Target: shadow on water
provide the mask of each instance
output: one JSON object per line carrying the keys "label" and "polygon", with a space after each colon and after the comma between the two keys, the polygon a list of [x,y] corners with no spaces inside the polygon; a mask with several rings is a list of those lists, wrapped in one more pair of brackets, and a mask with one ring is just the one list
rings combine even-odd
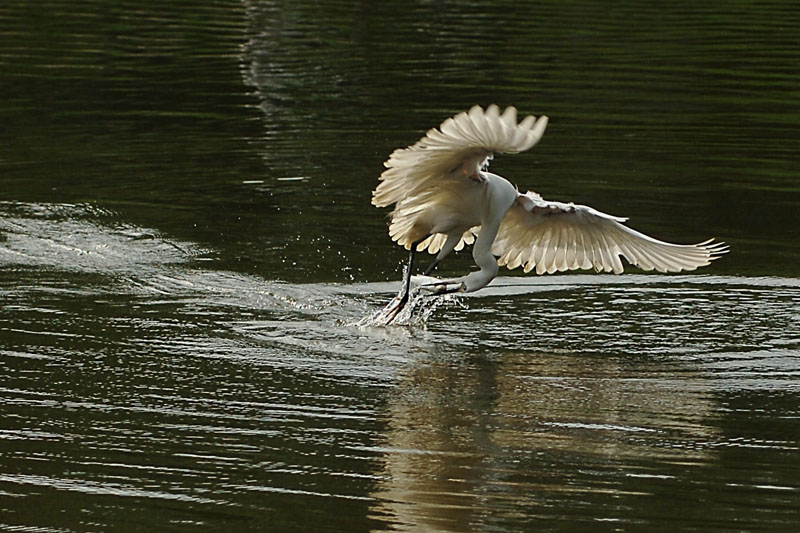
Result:
{"label": "shadow on water", "polygon": [[[605,519],[636,523],[624,509],[655,505],[650,522],[675,523],[666,504],[659,512],[659,497],[689,482],[722,507],[764,494],[777,503],[772,516],[753,511],[750,520],[783,520],[782,510],[798,500],[796,465],[770,464],[714,473],[715,465],[753,450],[796,455],[800,444],[783,431],[800,412],[774,409],[775,429],[757,436],[726,428],[726,419],[743,415],[737,399],[750,394],[796,395],[800,381],[799,284],[796,279],[661,275],[501,277],[485,290],[436,311],[422,328],[349,326],[379,310],[395,293],[398,283],[290,284],[203,267],[212,250],[122,222],[117,214],[88,205],[2,203],[0,209],[3,279],[0,284],[4,409],[9,415],[1,436],[6,451],[0,478],[6,497],[28,497],[47,505],[51,498],[126,497],[141,501],[173,501],[173,524],[190,515],[201,523],[216,523],[215,514],[242,519],[258,508],[280,522],[274,506],[311,498],[320,509],[341,508],[365,525],[432,530],[513,528],[520,513],[541,523]],[[684,508],[683,520],[705,521],[704,504]]]}

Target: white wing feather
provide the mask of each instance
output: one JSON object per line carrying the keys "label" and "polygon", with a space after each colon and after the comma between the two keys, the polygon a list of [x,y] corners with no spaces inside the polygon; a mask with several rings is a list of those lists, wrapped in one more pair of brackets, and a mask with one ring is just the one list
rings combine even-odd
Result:
{"label": "white wing feather", "polygon": [[[434,128],[412,146],[395,150],[384,164],[386,169],[380,176],[380,182],[373,193],[372,204],[379,207],[396,204],[391,216],[390,235],[395,242],[408,248],[420,238],[432,232],[430,213],[457,212],[458,207],[449,209],[447,205],[456,201],[467,179],[480,180],[479,172],[487,163],[494,152],[513,153],[529,149],[541,139],[548,121],[546,116],[537,117],[529,116],[517,124],[517,109],[510,105],[501,113],[497,105],[491,105],[485,110],[477,106],[444,121],[438,129]],[[427,250],[431,253],[437,253],[445,243],[447,235],[436,233],[418,245],[417,251]],[[466,244],[472,244],[476,228],[464,232],[455,250],[460,250]]]}
{"label": "white wing feather", "polygon": [[644,270],[656,270],[660,272],[675,272],[694,269],[706,265],[728,251],[727,244],[708,241],[692,245],[678,245],[657,240],[623,225],[627,219],[611,216],[587,206],[545,201],[537,193],[529,192],[520,196],[504,217],[492,250],[499,257],[498,264],[512,269],[523,265],[525,273],[535,269],[538,274],[577,269],[593,268],[597,271],[620,273],[624,270],[620,257],[624,257],[627,262]]}
{"label": "white wing feather", "polygon": [[547,123],[547,116],[538,117],[528,116],[518,124],[516,109],[509,105],[501,115],[496,105],[490,105],[485,111],[479,105],[444,121],[438,129],[434,128],[428,131],[426,135],[412,146],[395,150],[384,164],[386,169],[379,178],[381,182],[373,193],[372,204],[378,207],[385,207],[416,195],[427,188],[436,186],[436,182],[442,178],[458,173],[468,177],[481,169],[493,152],[514,153],[527,150],[536,144],[541,138]]}

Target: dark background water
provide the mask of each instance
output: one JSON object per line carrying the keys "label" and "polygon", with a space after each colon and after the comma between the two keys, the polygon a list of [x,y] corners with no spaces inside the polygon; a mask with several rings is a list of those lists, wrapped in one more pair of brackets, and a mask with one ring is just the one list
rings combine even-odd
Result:
{"label": "dark background water", "polygon": [[[796,167],[800,150],[800,10],[792,3],[505,2],[313,3],[250,1],[9,2],[0,11],[0,526],[59,531],[181,527],[337,530],[707,529],[796,529],[800,524],[800,280],[800,186]],[[631,219],[631,226],[668,241],[695,242],[714,236],[731,244],[732,252],[695,276],[563,275],[539,278],[506,272],[485,293],[439,310],[423,330],[361,329],[349,325],[383,304],[397,288],[404,253],[386,235],[386,213],[369,206],[370,195],[387,155],[450,116],[477,103],[507,105],[552,119],[543,141],[527,154],[497,157],[491,169],[551,199],[580,202]],[[466,272],[472,260],[464,252],[446,262],[442,275]]]}

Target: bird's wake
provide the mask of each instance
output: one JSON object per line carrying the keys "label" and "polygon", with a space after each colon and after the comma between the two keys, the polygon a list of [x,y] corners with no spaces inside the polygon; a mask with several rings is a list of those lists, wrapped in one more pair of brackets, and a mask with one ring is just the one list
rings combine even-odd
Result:
{"label": "bird's wake", "polygon": [[404,293],[402,285],[396,296],[384,307],[363,318],[355,324],[360,327],[383,327],[391,325],[402,326],[424,326],[429,318],[439,307],[448,302],[461,300],[454,294],[434,294],[420,287],[420,281],[430,282],[433,278],[422,276],[414,276],[411,282],[417,282],[410,291],[406,302],[401,301]]}

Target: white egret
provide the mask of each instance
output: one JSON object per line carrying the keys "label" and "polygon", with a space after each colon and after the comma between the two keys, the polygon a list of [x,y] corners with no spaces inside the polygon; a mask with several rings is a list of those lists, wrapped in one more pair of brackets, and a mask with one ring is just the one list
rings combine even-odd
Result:
{"label": "white egret", "polygon": [[620,273],[624,270],[620,256],[641,269],[668,273],[703,267],[729,250],[724,243],[711,240],[691,245],[678,245],[657,240],[622,225],[627,219],[608,215],[587,206],[547,201],[534,192],[521,193],[506,179],[487,170],[494,153],[516,153],[530,149],[541,139],[548,121],[547,116],[528,116],[518,124],[516,108],[508,107],[501,113],[495,104],[485,110],[478,105],[444,121],[438,129],[434,128],[412,146],[395,150],[384,164],[386,168],[373,194],[372,204],[378,207],[395,206],[390,216],[389,234],[393,241],[411,251],[403,290],[386,313],[390,323],[408,300],[415,252],[427,251],[437,256],[424,275],[429,274],[448,253],[474,243],[472,255],[479,270],[459,278],[437,282],[426,286],[434,294],[478,291],[496,277],[500,265],[513,269],[522,266],[525,272],[535,270],[537,274],[580,269]]}

